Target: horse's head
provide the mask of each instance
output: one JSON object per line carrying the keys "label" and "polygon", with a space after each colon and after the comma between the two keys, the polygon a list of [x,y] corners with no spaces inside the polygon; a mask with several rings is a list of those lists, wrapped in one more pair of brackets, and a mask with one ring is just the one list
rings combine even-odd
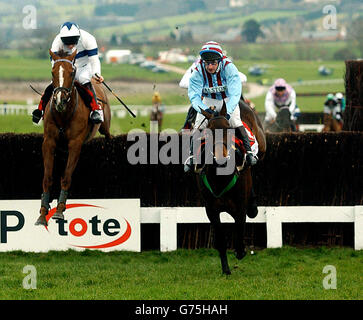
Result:
{"label": "horse's head", "polygon": [[74,64],[76,54],[76,50],[72,55],[67,55],[62,51],[56,54],[49,50],[49,52],[54,62],[52,70],[52,81],[54,88],[52,102],[54,104],[57,111],[62,112],[64,111],[71,97],[71,93],[73,88],[75,76],[76,68]]}
{"label": "horse's head", "polygon": [[276,124],[278,128],[278,131],[287,132],[291,131],[291,118],[290,120],[291,114],[288,107],[283,107],[281,108],[280,108],[276,118]]}
{"label": "horse's head", "polygon": [[228,141],[228,129],[230,129],[229,121],[226,117],[227,115],[227,111],[225,102],[223,100],[223,105],[219,113],[211,114],[201,109],[202,114],[208,119],[208,124],[206,132],[210,132],[213,137],[213,151],[214,165],[219,167],[227,165],[227,161],[230,159],[231,145],[231,140]]}

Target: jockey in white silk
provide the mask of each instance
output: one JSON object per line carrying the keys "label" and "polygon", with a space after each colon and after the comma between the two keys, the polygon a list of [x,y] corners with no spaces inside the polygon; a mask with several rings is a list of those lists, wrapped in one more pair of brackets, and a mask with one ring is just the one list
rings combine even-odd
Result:
{"label": "jockey in white silk", "polygon": [[266,95],[265,102],[265,112],[266,110],[265,118],[265,122],[272,122],[276,120],[277,115],[277,111],[280,107],[287,106],[289,109],[291,116],[291,120],[297,120],[295,115],[299,113],[299,111],[296,107],[296,94],[294,89],[283,79],[279,77],[269,89]]}
{"label": "jockey in white silk", "polygon": [[[70,22],[65,22],[60,28],[60,33],[55,37],[50,50],[57,55],[61,51],[62,51],[69,55],[77,51],[75,58],[75,62],[76,70],[75,79],[87,88],[92,99],[90,106],[92,109],[90,116],[91,121],[96,124],[101,123],[104,119],[102,107],[98,104],[95,90],[94,89],[91,81],[93,77],[98,82],[102,82],[103,78],[101,75],[101,66],[98,54],[98,47],[95,37],[89,33],[79,28],[77,24]],[[39,104],[38,109],[34,110],[33,115],[33,122],[38,123],[49,100],[54,89],[51,83],[46,89]],[[53,68],[54,62],[51,57],[52,66]]]}

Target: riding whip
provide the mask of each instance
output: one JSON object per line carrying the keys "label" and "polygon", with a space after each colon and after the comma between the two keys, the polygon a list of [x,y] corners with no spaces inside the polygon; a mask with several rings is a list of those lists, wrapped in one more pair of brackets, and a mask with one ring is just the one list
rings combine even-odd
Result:
{"label": "riding whip", "polygon": [[[126,105],[113,91],[105,82],[106,81],[102,81],[102,82],[105,86],[117,99],[129,112],[135,119],[136,117],[136,116]],[[98,74],[94,74],[97,75],[95,76],[99,78],[99,75]]]}
{"label": "riding whip", "polygon": [[43,95],[38,91],[30,84],[31,85],[29,85],[31,89],[41,96]]}

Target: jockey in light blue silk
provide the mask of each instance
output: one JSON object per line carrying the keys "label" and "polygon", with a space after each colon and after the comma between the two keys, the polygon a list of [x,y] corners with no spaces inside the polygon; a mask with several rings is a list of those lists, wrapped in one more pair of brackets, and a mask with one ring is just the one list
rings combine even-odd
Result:
{"label": "jockey in light blue silk", "polygon": [[[236,136],[242,140],[247,153],[246,157],[247,165],[253,165],[257,163],[257,158],[252,152],[248,136],[241,120],[239,105],[239,101],[242,93],[242,85],[240,75],[238,70],[231,60],[224,55],[222,48],[218,42],[210,41],[203,45],[200,52],[200,59],[190,77],[188,89],[188,95],[194,109],[198,112],[193,130],[201,130],[207,126],[207,122],[202,114],[200,108],[210,113],[214,112],[210,107],[216,107],[215,111],[219,112],[223,105],[223,100],[225,100],[227,109],[227,115],[231,128],[236,128]],[[186,163],[185,170],[187,173],[190,169],[191,163]]]}

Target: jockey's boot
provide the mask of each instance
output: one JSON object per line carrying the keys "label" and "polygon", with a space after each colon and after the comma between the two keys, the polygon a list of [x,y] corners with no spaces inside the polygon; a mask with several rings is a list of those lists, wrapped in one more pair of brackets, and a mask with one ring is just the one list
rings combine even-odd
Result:
{"label": "jockey's boot", "polygon": [[193,167],[193,141],[192,136],[190,140],[190,145],[189,156],[185,162],[184,165],[184,172],[187,173],[191,171]]}
{"label": "jockey's boot", "polygon": [[254,156],[252,151],[251,150],[250,142],[246,130],[244,126],[241,126],[236,128],[236,134],[239,139],[241,139],[246,150],[246,162],[248,166],[252,166],[256,164],[258,159],[256,156]]}
{"label": "jockey's boot", "polygon": [[88,82],[83,85],[91,92],[89,92],[92,97],[91,104],[91,108],[92,110],[90,114],[91,123],[98,124],[104,121],[104,119],[102,107],[97,101],[97,97],[93,86],[91,82]]}
{"label": "jockey's boot", "polygon": [[197,116],[197,112],[191,105],[190,107],[187,114],[185,122],[182,128],[183,129],[191,129],[194,122],[195,122],[196,114]]}
{"label": "jockey's boot", "polygon": [[37,124],[40,120],[45,112],[46,105],[47,105],[52,95],[53,91],[54,88],[52,82],[45,90],[42,96],[37,109],[35,109],[32,113],[32,121]]}

